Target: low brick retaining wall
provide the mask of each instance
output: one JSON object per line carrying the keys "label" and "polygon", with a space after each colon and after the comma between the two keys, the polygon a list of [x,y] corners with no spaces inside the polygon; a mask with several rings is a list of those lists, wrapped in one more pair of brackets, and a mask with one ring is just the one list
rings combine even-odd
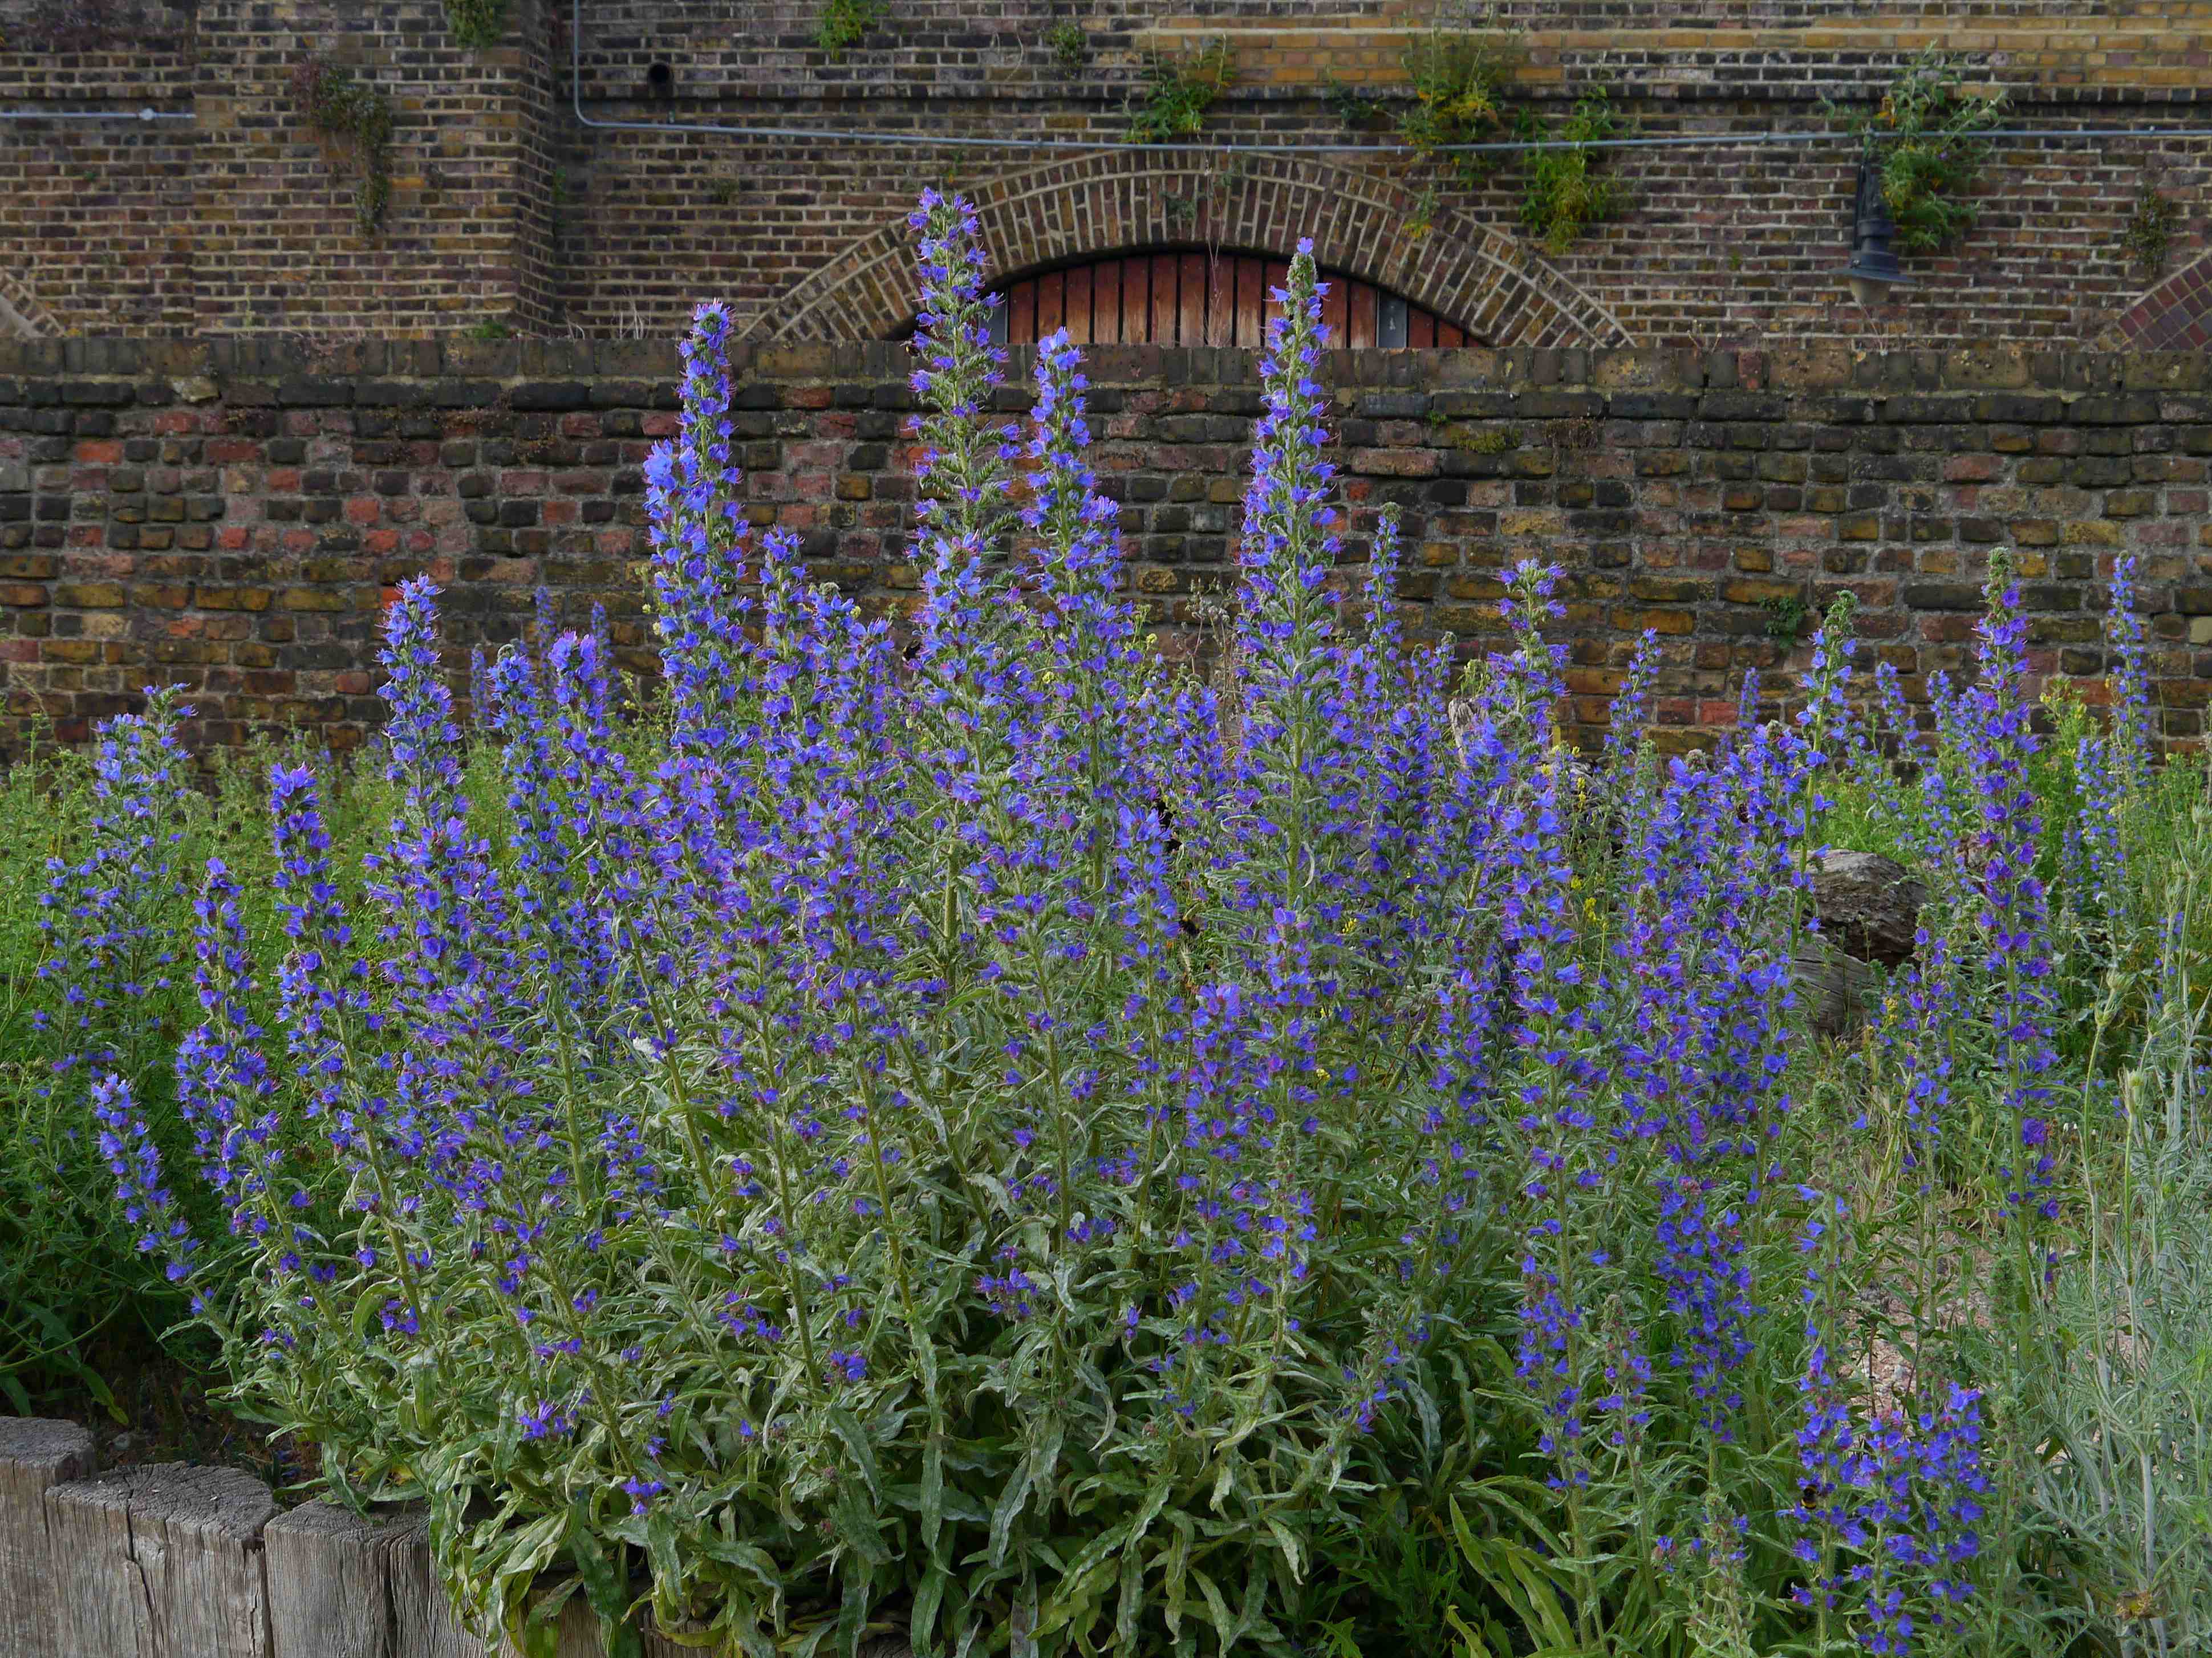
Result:
{"label": "low brick retaining wall", "polygon": [[[1356,559],[1378,508],[1398,506],[1408,538],[1399,593],[1413,625],[1479,648],[1496,635],[1499,569],[1523,557],[1561,562],[1577,716],[1596,722],[1642,630],[1662,637],[1656,721],[1678,735],[1730,722],[1746,673],[1784,693],[1804,658],[1811,613],[1842,589],[1862,598],[1861,635],[1918,691],[1925,675],[1965,668],[1989,550],[2015,549],[2038,672],[2098,677],[2106,668],[2099,614],[2113,558],[2137,554],[2165,734],[2197,737],[2212,661],[2212,361],[2201,353],[2106,355],[1991,349],[1868,355],[1833,345],[1765,351],[1441,350],[1337,352],[1324,366]],[[663,343],[188,342],[120,339],[0,343],[0,658],[8,738],[40,714],[74,740],[155,679],[186,685],[212,742],[295,725],[353,744],[381,718],[372,672],[375,623],[394,582],[426,569],[444,581],[456,677],[469,645],[515,637],[539,582],[556,589],[572,624],[603,602],[630,666],[652,666],[638,565],[646,550],[642,461],[677,426],[674,347]],[[911,355],[896,344],[737,349],[734,426],[750,517],[800,535],[811,568],[882,614],[914,603]],[[1243,472],[1259,397],[1255,353],[1104,346],[1088,354],[1097,464],[1148,627],[1172,638],[1232,580]],[[1021,407],[1029,352],[1017,349],[1002,406]]]}
{"label": "low brick retaining wall", "polygon": [[[456,1618],[435,1582],[424,1520],[410,1510],[369,1521],[324,1500],[282,1511],[267,1485],[241,1471],[169,1463],[98,1473],[91,1435],[74,1424],[0,1417],[0,1653],[6,1658],[487,1658],[487,1649]],[[595,1621],[578,1600],[562,1611],[557,1658],[605,1658]],[[696,1650],[647,1633],[645,1658],[677,1658]],[[904,1643],[878,1640],[870,1658],[905,1655]]]}

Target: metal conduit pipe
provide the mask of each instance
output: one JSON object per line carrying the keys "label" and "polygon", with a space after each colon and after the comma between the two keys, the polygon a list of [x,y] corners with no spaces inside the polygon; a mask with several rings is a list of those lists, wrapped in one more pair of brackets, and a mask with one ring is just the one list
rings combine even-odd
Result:
{"label": "metal conduit pipe", "polygon": [[137,111],[49,111],[34,109],[0,111],[0,120],[64,120],[154,122],[158,121],[191,121],[197,119],[195,112],[161,112],[149,107],[143,107]]}

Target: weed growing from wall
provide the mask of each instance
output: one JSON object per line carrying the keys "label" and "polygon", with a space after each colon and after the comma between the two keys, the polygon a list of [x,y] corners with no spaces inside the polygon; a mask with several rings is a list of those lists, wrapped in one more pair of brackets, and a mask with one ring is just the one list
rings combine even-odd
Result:
{"label": "weed growing from wall", "polygon": [[1079,70],[1087,60],[1090,49],[1088,35],[1079,22],[1069,18],[1055,25],[1043,38],[1059,69],[1071,76]]}
{"label": "weed growing from wall", "polygon": [[548,234],[550,241],[557,246],[566,228],[564,210],[572,198],[572,190],[567,168],[556,167],[551,170],[549,185]]}
{"label": "weed growing from wall", "polygon": [[1504,83],[1516,50],[1512,39],[1496,31],[1439,27],[1415,38],[1406,52],[1404,64],[1413,100],[1399,118],[1399,137],[1427,159],[1446,166],[1466,188],[1479,186],[1496,167],[1496,152],[1453,151],[1452,146],[1497,142],[1506,135]]}
{"label": "weed growing from wall", "polygon": [[1386,112],[1386,106],[1381,100],[1364,94],[1350,84],[1338,81],[1331,75],[1324,78],[1323,98],[1333,116],[1348,131],[1362,131],[1370,127]]}
{"label": "weed growing from wall", "polygon": [[857,45],[881,21],[885,9],[884,0],[828,0],[819,16],[815,38],[817,47],[834,61]]}
{"label": "weed growing from wall", "polygon": [[1953,59],[1930,47],[1893,80],[1878,108],[1853,116],[1850,127],[1861,139],[1866,155],[1879,166],[1884,197],[1897,226],[1898,241],[1906,250],[1936,252],[1971,230],[1976,216],[1972,205],[1963,198],[1978,179],[1987,158],[1989,144],[1978,135],[1996,125],[2008,107],[2002,91],[1974,95],[1966,90],[1962,71]]}
{"label": "weed growing from wall", "polygon": [[1422,182],[1413,191],[1413,207],[1405,223],[1405,234],[1415,240],[1424,240],[1433,232],[1435,217],[1441,203],[1441,191],[1435,180],[1431,179]]}
{"label": "weed growing from wall", "polygon": [[2183,211],[2178,203],[2160,193],[2154,184],[2147,179],[2142,185],[2123,237],[2123,244],[2138,276],[2147,283],[2154,282],[2163,273]]}
{"label": "weed growing from wall", "polygon": [[443,9],[448,28],[459,44],[471,50],[485,50],[498,46],[507,33],[509,9],[508,0],[443,0]]}
{"label": "weed growing from wall", "polygon": [[1148,70],[1148,90],[1143,102],[1130,101],[1127,137],[1133,142],[1155,144],[1188,139],[1200,132],[1208,111],[1237,78],[1233,52],[1225,40],[1214,39],[1196,52],[1152,60]]}
{"label": "weed growing from wall", "polygon": [[1769,638],[1787,643],[1793,643],[1802,635],[1806,621],[1812,613],[1811,606],[1802,595],[1794,594],[1766,599],[1762,607],[1767,614],[1765,631]]}
{"label": "weed growing from wall", "polygon": [[1525,154],[1525,180],[1521,215],[1523,227],[1553,254],[1563,252],[1591,226],[1615,216],[1621,203],[1619,182],[1597,171],[1602,153],[1593,146],[1615,135],[1620,125],[1601,87],[1584,94],[1557,133],[1547,135],[1533,114],[1525,112],[1516,126],[1519,136],[1534,142],[1551,137],[1572,148],[1531,149]]}
{"label": "weed growing from wall", "polygon": [[381,92],[349,70],[319,57],[311,57],[295,68],[291,80],[295,106],[314,131],[339,145],[349,157],[357,175],[354,195],[356,222],[365,234],[379,229],[390,195],[389,147],[394,125],[389,101]]}

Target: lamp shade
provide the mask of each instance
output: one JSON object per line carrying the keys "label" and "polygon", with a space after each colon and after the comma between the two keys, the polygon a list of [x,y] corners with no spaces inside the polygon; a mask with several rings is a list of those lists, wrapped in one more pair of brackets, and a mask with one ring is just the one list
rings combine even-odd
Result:
{"label": "lamp shade", "polygon": [[1838,273],[1847,278],[1855,298],[1863,306],[1882,303],[1891,288],[1913,286],[1913,279],[1905,274],[1890,244],[1895,229],[1882,192],[1879,171],[1869,159],[1863,158],[1859,165],[1850,262]]}

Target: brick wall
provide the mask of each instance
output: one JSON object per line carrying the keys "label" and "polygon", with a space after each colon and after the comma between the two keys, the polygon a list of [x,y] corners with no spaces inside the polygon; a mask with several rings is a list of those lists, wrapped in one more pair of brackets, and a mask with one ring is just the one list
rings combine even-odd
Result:
{"label": "brick wall", "polygon": [[[1952,50],[2040,137],[2002,143],[1981,194],[1981,224],[1951,252],[1909,260],[1919,286],[1873,313],[1849,304],[1835,276],[1848,241],[1854,163],[1838,145],[1636,149],[1612,159],[1630,210],[1555,257],[1521,235],[1513,170],[1473,192],[1373,149],[1389,132],[1346,133],[1322,94],[1330,81],[1392,95],[1407,39],[1438,14],[1435,0],[890,0],[884,21],[836,62],[812,45],[822,0],[591,0],[572,44],[566,0],[516,0],[508,38],[481,53],[452,41],[436,0],[201,0],[96,52],[55,55],[13,27],[31,0],[0,0],[0,108],[159,110],[194,118],[173,124],[0,122],[0,304],[16,328],[86,335],[316,331],[439,337],[491,321],[533,336],[669,334],[702,297],[726,300],[760,338],[890,327],[896,303],[856,308],[839,289],[881,252],[920,188],[945,181],[1005,200],[1004,270],[1164,241],[1281,254],[1350,198],[1388,232],[1361,231],[1354,273],[1432,307],[1459,292],[1462,321],[1493,345],[1755,344],[1827,337],[1900,347],[1988,340],[2118,346],[2202,343],[2212,325],[2205,216],[2212,203],[2212,0],[2008,0],[1964,9],[1941,0],[1507,0],[1497,15],[1521,33],[1516,97],[1547,120],[1597,86],[1647,138],[1830,127],[1822,100],[1864,104],[1924,45]],[[1239,77],[1205,129],[1223,142],[1324,142],[1352,147],[1330,157],[1206,159],[924,146],[915,138],[1116,140],[1151,61],[1220,38],[1235,50]],[[398,112],[392,210],[381,235],[354,233],[345,180],[290,108],[285,76],[310,52],[349,63],[387,93]],[[2163,268],[2139,269],[2124,240],[2146,183],[2179,205],[2182,221]],[[872,131],[887,143],[708,134],[704,124]],[[1054,57],[1050,30],[1073,21],[1087,44],[1073,69]],[[2067,137],[2092,127],[2197,129],[2194,137]],[[1535,322],[1506,302],[1514,282],[1553,296]],[[577,120],[572,90],[589,122],[680,123],[690,131],[609,130]],[[1102,175],[1129,196],[1127,211],[1094,213]]]}
{"label": "brick wall", "polygon": [[[2142,556],[2166,732],[2197,737],[2212,669],[2212,365],[2200,354],[2104,355],[2001,349],[1869,355],[1813,345],[1770,352],[1496,350],[1336,353],[1328,367],[1356,562],[1376,511],[1398,503],[1409,538],[1401,593],[1414,626],[1480,650],[1497,632],[1498,570],[1529,556],[1565,563],[1573,688],[1590,720],[1646,627],[1665,642],[1659,718],[1682,733],[1728,721],[1747,670],[1782,694],[1805,648],[1783,636],[1793,610],[1850,587],[1863,600],[1862,634],[1907,677],[1965,666],[1988,550],[2010,544],[2026,578],[2039,671],[2100,675],[2101,579],[2121,551]],[[301,724],[349,744],[375,721],[372,635],[393,584],[421,570],[447,582],[453,647],[514,638],[543,581],[574,621],[603,602],[632,667],[650,664],[641,604],[643,458],[676,425],[672,353],[659,343],[362,343],[317,350],[276,342],[60,341],[0,345],[0,661],[11,734],[40,714],[73,738],[155,679],[190,686],[209,740]],[[812,568],[884,612],[913,602],[907,355],[894,345],[740,349],[736,425],[752,519],[798,531]],[[1089,360],[1103,487],[1119,501],[1130,586],[1170,647],[1230,580],[1245,451],[1259,397],[1251,353],[1101,348]]]}
{"label": "brick wall", "polygon": [[[68,112],[154,110],[178,120],[0,122],[0,291],[39,332],[100,335],[287,331],[434,334],[495,319],[542,332],[555,323],[550,234],[553,98],[543,30],[514,29],[509,45],[478,53],[451,40],[437,0],[200,0],[189,13],[171,14],[143,47],[128,30],[94,52],[46,52],[0,13],[0,109]],[[392,203],[380,233],[365,236],[355,224],[350,166],[306,124],[293,101],[291,70],[311,55],[331,59],[377,88],[392,105]]]}
{"label": "brick wall", "polygon": [[[1960,11],[1935,0],[1841,6],[1778,0],[1662,7],[1634,0],[1503,6],[1499,19],[1522,30],[1517,94],[1548,119],[1589,88],[1604,86],[1639,137],[1673,137],[1828,126],[1820,100],[1868,101],[1924,45],[1948,46],[2016,101],[2019,123],[2054,137],[2004,143],[1985,180],[1981,227],[1952,252],[1910,261],[1920,288],[1871,315],[1849,302],[1833,274],[1846,256],[1856,163],[1845,148],[1649,149],[1614,158],[1632,210],[1557,257],[1534,249],[1516,232],[1521,181],[1510,167],[1474,192],[1445,185],[1424,210],[1434,172],[1356,150],[1320,160],[1249,157],[1235,177],[1185,157],[1143,167],[1146,236],[1184,244],[1209,240],[1208,204],[1261,173],[1309,178],[1316,203],[1351,191],[1381,203],[1393,234],[1367,241],[1371,260],[1428,258],[1541,268],[1618,322],[1618,331],[1584,331],[1574,343],[1754,343],[1825,337],[1919,343],[2002,337],[2062,343],[2097,339],[2156,278],[2131,266],[2123,238],[2145,180],[2185,208],[2172,265],[2187,266],[2200,251],[2212,186],[2212,142],[2205,138],[2064,139],[2066,129],[2203,125],[2192,112],[2212,90],[2212,5],[2018,2]],[[1386,94],[1401,82],[1406,42],[1438,9],[1403,0],[1220,0],[1200,8],[1147,0],[1074,10],[1053,0],[901,0],[868,44],[833,64],[809,48],[815,6],[798,0],[743,8],[672,0],[630,0],[586,8],[580,86],[596,119],[866,127],[880,134],[1118,139],[1150,57],[1228,40],[1240,76],[1206,129],[1227,142],[1387,142],[1388,131],[1346,134],[1321,94],[1328,80]],[[1116,244],[1058,175],[1085,163],[1065,155],[579,129],[573,142],[577,225],[568,316],[587,331],[675,325],[701,293],[724,298],[768,333],[780,331],[811,274],[896,216],[924,183],[1012,191],[1030,203],[1035,239],[998,250],[1007,270]],[[1322,209],[1285,202],[1227,245],[1279,252],[1314,229]],[[1053,58],[1048,31],[1073,14],[1088,34],[1090,58],[1072,73]],[[1404,228],[1425,210],[1434,225],[1425,250],[1410,246]],[[653,62],[673,71],[667,99],[646,95]],[[1507,330],[1487,334],[1492,343],[1545,343]],[[1390,285],[1395,271],[1370,265],[1354,273]]]}

